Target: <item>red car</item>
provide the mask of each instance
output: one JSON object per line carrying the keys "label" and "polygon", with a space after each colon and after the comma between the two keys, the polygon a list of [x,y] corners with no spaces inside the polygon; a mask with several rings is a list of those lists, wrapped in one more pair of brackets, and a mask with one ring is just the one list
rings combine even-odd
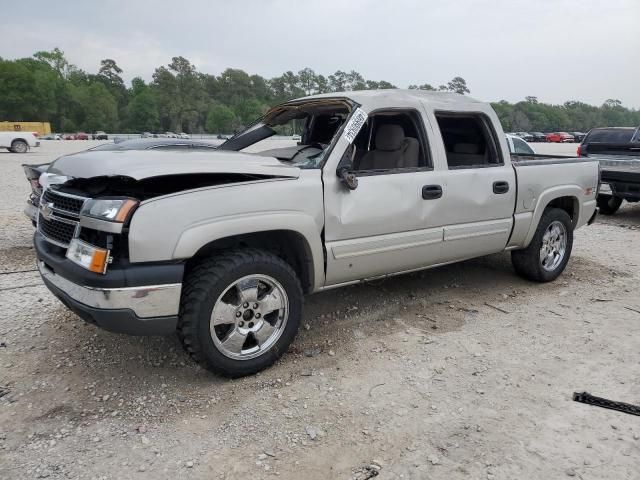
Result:
{"label": "red car", "polygon": [[572,143],[575,141],[574,136],[568,133],[564,132],[555,132],[546,134],[547,142],[560,143]]}
{"label": "red car", "polygon": [[87,133],[79,132],[75,134],[75,140],[89,140],[89,136]]}

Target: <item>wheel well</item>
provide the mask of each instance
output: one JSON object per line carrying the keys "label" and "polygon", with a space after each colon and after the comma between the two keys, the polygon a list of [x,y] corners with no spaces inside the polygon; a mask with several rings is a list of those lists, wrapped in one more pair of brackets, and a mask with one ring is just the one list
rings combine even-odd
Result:
{"label": "wheel well", "polygon": [[576,225],[579,208],[578,201],[576,197],[568,196],[563,197],[559,197],[554,199],[547,205],[546,209],[554,208],[558,208],[563,210],[569,215],[572,220],[572,224]]}
{"label": "wheel well", "polygon": [[235,248],[250,247],[268,251],[278,256],[288,263],[294,270],[299,278],[304,292],[308,293],[312,290],[314,274],[313,260],[311,250],[305,238],[297,232],[289,230],[273,230],[232,236],[215,240],[201,247],[193,257],[186,262],[185,274],[203,257],[215,255],[217,251]]}
{"label": "wheel well", "polygon": [[20,141],[27,144],[29,143],[24,139],[22,138],[14,138],[11,143],[13,146],[13,142],[14,143],[18,141]]}

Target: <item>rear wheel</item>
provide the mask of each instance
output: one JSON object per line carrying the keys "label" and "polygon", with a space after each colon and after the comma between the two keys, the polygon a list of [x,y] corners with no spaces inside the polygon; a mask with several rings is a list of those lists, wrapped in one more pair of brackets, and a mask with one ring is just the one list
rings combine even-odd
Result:
{"label": "rear wheel", "polygon": [[607,215],[611,215],[615,214],[620,207],[624,199],[610,195],[603,194],[599,194],[597,198],[597,204],[600,213]]}
{"label": "rear wheel", "polygon": [[21,140],[14,140],[11,145],[11,149],[9,150],[15,153],[26,153],[28,149],[28,145],[25,141]]}
{"label": "rear wheel", "polygon": [[226,252],[214,257],[206,258],[190,272],[185,279],[181,301],[178,334],[187,352],[206,369],[231,378],[253,374],[270,366],[287,351],[297,332],[302,314],[303,295],[299,280],[290,265],[280,258],[268,252],[254,249],[243,249]]}
{"label": "rear wheel", "polygon": [[513,266],[518,274],[527,279],[540,282],[547,282],[555,280],[566,267],[571,253],[573,240],[573,225],[570,217],[565,211],[557,208],[552,208],[545,211],[541,218],[533,238],[529,246],[525,249],[512,251],[511,256]]}

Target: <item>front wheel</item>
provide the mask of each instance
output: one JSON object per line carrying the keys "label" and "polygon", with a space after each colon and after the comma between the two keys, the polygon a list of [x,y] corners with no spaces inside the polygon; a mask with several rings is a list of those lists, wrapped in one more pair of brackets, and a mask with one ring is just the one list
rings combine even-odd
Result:
{"label": "front wheel", "polygon": [[527,279],[540,282],[547,282],[555,280],[564,270],[568,262],[571,253],[573,241],[573,225],[570,217],[565,211],[557,208],[551,208],[544,212],[529,246],[525,249],[511,251],[511,257],[513,266],[518,274]]}
{"label": "front wheel", "polygon": [[620,207],[622,203],[623,199],[615,196],[604,194],[599,194],[597,198],[597,204],[600,213],[607,215],[611,215],[615,214]]}
{"label": "front wheel", "polygon": [[204,259],[187,274],[183,285],[178,328],[178,334],[186,351],[205,368],[215,373],[229,377],[239,377],[256,373],[270,366],[287,351],[297,332],[302,314],[303,295],[299,280],[290,265],[274,254],[256,249],[242,249],[226,252]]}
{"label": "front wheel", "polygon": [[14,153],[26,153],[28,149],[28,145],[25,141],[21,140],[14,140],[11,145],[11,147],[10,151]]}

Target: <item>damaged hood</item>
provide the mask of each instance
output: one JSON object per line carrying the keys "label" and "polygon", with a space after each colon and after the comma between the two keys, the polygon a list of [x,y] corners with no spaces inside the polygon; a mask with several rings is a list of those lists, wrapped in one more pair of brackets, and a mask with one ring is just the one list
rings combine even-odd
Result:
{"label": "damaged hood", "polygon": [[193,151],[178,151],[128,150],[126,151],[86,151],[61,157],[49,165],[47,173],[51,175],[78,178],[88,178],[104,176],[121,176],[130,177],[137,180],[168,175],[225,173],[259,175],[275,177],[298,178],[299,168],[281,161],[275,158],[231,151],[213,151],[209,152]]}

